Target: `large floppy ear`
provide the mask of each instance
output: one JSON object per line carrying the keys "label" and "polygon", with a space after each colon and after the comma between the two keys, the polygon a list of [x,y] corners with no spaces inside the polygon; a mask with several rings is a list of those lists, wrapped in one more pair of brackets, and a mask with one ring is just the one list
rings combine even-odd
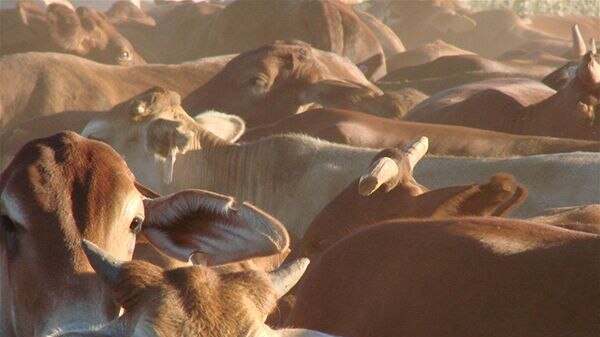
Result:
{"label": "large floppy ear", "polygon": [[155,20],[150,16],[131,2],[132,1],[119,0],[113,4],[109,10],[105,12],[108,22],[114,25],[129,24],[137,24],[147,26],[155,26],[156,24]]}
{"label": "large floppy ear", "polygon": [[300,98],[302,104],[317,103],[325,107],[341,107],[354,105],[365,98],[370,98],[382,95],[382,91],[375,87],[371,88],[363,85],[351,82],[336,80],[324,80],[312,85],[301,93]]}
{"label": "large floppy ear", "polygon": [[197,253],[205,254],[208,265],[216,265],[234,262],[254,257],[274,255],[287,249],[289,244],[289,237],[283,225],[272,217],[246,202],[235,208],[233,198],[211,192],[198,190],[185,190],[177,193],[154,199],[144,199],[145,211],[145,220],[143,226],[143,232],[151,243],[164,253],[183,261],[188,261],[192,254]]}
{"label": "large floppy ear", "polygon": [[527,196],[527,192],[526,188],[518,184],[513,176],[503,173],[492,176],[489,182],[485,184],[475,184],[466,188],[462,191],[451,197],[438,207],[431,216],[433,217],[462,216],[503,216],[523,203]]}
{"label": "large floppy ear", "polygon": [[243,119],[234,115],[213,111],[207,111],[199,114],[194,118],[198,125],[214,134],[220,138],[230,142],[236,142],[244,133],[246,128]]}
{"label": "large floppy ear", "polygon": [[194,135],[193,131],[187,130],[181,121],[175,121],[164,119],[157,119],[149,124],[146,131],[146,151],[154,154],[164,161],[163,182],[167,184],[171,184],[173,177],[173,169],[177,154],[183,154],[190,148]]}

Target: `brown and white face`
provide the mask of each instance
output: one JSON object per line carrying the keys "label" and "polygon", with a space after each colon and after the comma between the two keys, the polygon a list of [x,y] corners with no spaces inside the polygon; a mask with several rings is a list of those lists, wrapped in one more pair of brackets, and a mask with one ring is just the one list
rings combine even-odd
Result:
{"label": "brown and white face", "polygon": [[102,63],[117,65],[134,65],[146,63],[134,49],[130,42],[122,36],[103,14],[89,7],[79,7],[75,11],[68,7],[60,4],[52,4],[45,10],[28,2],[18,4],[18,9],[21,20],[37,38],[35,44],[39,51],[53,51],[69,53],[87,58]]}
{"label": "brown and white face", "polygon": [[147,192],[136,184],[125,163],[115,151],[105,144],[81,137],[70,131],[29,143],[19,152],[0,178],[0,210],[2,217],[0,232],[0,331],[11,337],[30,336],[47,336],[70,331],[86,330],[106,323],[117,316],[118,307],[109,291],[100,283],[86,259],[80,245],[82,238],[95,242],[120,260],[129,260],[132,255],[136,234],[140,231],[159,250],[186,263],[193,253],[203,253],[208,265],[223,264],[260,256],[267,256],[280,253],[288,248],[289,238],[282,224],[265,213],[246,203],[235,206],[233,198],[204,191],[188,190],[153,199],[146,198],[137,190]]}
{"label": "brown and white face", "polygon": [[73,133],[62,133],[29,143],[17,154],[0,178],[0,263],[1,267],[0,330],[10,336],[46,336],[58,328],[64,329],[79,328],[102,323],[114,317],[118,311],[118,307],[95,277],[78,243],[82,237],[97,241],[123,259],[131,259],[135,242],[135,235],[140,229],[145,216],[142,196],[134,186],[134,178],[121,158],[108,145],[88,140]]}
{"label": "brown and white face", "polygon": [[279,41],[241,54],[229,62],[224,69],[203,86],[188,96],[184,101],[184,106],[191,112],[212,109],[240,116],[251,126],[265,124],[305,110],[311,106],[346,107],[366,97],[381,96],[382,92],[365,78],[358,68],[346,59],[332,53],[315,50],[305,43],[298,41]]}

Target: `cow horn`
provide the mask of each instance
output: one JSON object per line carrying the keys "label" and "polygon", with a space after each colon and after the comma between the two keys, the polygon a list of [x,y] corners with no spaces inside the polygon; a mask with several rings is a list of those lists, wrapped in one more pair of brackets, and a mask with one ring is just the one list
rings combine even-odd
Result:
{"label": "cow horn", "polygon": [[112,287],[117,286],[118,278],[123,263],[119,261],[90,241],[82,239],[81,243],[84,251],[92,267],[105,283]]}
{"label": "cow horn", "polygon": [[582,36],[578,26],[576,23],[572,28],[573,52],[575,56],[579,58],[585,55],[586,51],[586,44]]}
{"label": "cow horn", "polygon": [[278,298],[280,298],[286,294],[299,280],[304,273],[310,261],[308,258],[301,258],[286,264],[268,273],[269,278]]}
{"label": "cow horn", "polygon": [[596,43],[594,38],[590,38],[590,42],[589,40],[590,46],[590,51],[594,54],[596,54],[597,50]]}
{"label": "cow horn", "polygon": [[379,188],[383,184],[387,182],[394,177],[398,175],[399,171],[397,163],[392,159],[388,157],[381,157],[369,167],[368,172],[360,177],[358,186],[360,195],[367,196],[371,194]]}
{"label": "cow horn", "polygon": [[428,149],[428,137],[421,137],[420,139],[406,146],[404,150],[406,152],[408,161],[411,169],[413,169],[426,153]]}

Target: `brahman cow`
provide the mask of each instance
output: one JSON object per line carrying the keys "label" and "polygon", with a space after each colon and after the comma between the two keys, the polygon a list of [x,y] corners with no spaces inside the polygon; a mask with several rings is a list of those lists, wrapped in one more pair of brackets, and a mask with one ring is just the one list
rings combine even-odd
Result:
{"label": "brahman cow", "polygon": [[552,153],[559,153],[581,151],[600,152],[600,142],[559,138],[533,136],[515,135],[485,130],[449,125],[440,125],[388,119],[348,110],[330,109],[313,109],[300,114],[289,116],[269,125],[246,130],[240,141],[251,141],[272,135],[288,133],[299,133],[333,142],[362,147],[381,148],[403,146],[412,140],[421,136],[429,137],[430,143],[429,154],[475,157],[505,157]]}
{"label": "brahman cow", "polygon": [[71,331],[90,328],[116,318],[119,310],[108,289],[96,278],[81,249],[79,241],[83,238],[92,240],[122,260],[131,259],[137,233],[142,232],[158,249],[186,262],[194,252],[205,253],[209,265],[231,262],[255,256],[265,256],[281,252],[287,247],[289,239],[283,226],[270,216],[246,203],[236,205],[232,198],[204,191],[188,190],[154,199],[145,197],[146,190],[135,183],[135,178],[119,155],[106,144],[84,138],[72,132],[65,132],[46,138],[33,141],[24,146],[0,177],[0,334],[4,337],[51,336]]}
{"label": "brahman cow", "polygon": [[[358,68],[346,59],[334,54],[313,49],[307,44],[296,41],[279,41],[239,55],[232,60],[230,55],[205,59],[179,65],[147,65],[135,67],[114,67],[101,65],[67,55],[33,53],[8,56],[0,60],[0,83],[15,83],[0,89],[0,126],[5,126],[37,116],[69,111],[99,111],[106,110],[152,87],[152,83],[177,91],[186,98],[184,104],[189,112],[194,115],[209,109],[216,109],[244,117],[250,123],[264,123],[305,110],[310,105],[316,105],[356,109],[386,116],[400,114],[399,96],[385,94],[365,78]],[[222,69],[223,65],[230,60],[226,68]],[[218,75],[204,83],[219,71]]]}
{"label": "brahman cow", "polygon": [[135,50],[129,41],[120,34],[104,15],[89,7],[80,7],[74,10],[61,4],[50,4],[46,10],[31,2],[19,2],[16,9],[4,10],[0,14],[1,19],[0,30],[0,55],[32,51],[47,51],[69,53],[90,59],[102,63],[120,65],[131,65],[146,64],[144,60]]}
{"label": "brahman cow", "polygon": [[[194,121],[182,108],[177,94],[160,88],[155,88],[133,99],[130,105],[95,118],[82,131],[83,135],[107,142],[125,157],[130,167],[141,182],[162,193],[193,187],[204,188],[252,202],[282,221],[293,234],[300,238],[315,215],[367,167],[378,150],[331,143],[302,135],[278,135],[247,143],[237,144],[219,138]],[[600,179],[597,168],[600,163],[600,155],[593,153],[578,153],[558,156],[551,155],[510,159],[493,159],[432,157],[424,159],[416,171],[416,178],[429,187],[438,188],[484,180],[497,172],[506,172],[513,175],[529,189],[531,197],[516,214],[532,215],[546,208],[596,203],[600,197],[593,183]],[[232,126],[230,135],[222,134],[222,138],[236,139],[244,128]],[[240,122],[234,119],[227,119],[222,124]]]}
{"label": "brahman cow", "polygon": [[523,79],[500,79],[478,82],[453,88],[439,93],[422,102],[405,115],[404,120],[466,126],[516,134],[537,135],[581,139],[600,140],[600,120],[596,114],[600,92],[600,66],[592,53],[588,52],[581,60],[575,77],[567,85],[556,92],[542,84]]}
{"label": "brahman cow", "polygon": [[358,232],[336,243],[310,266],[296,293],[296,301],[286,324],[345,336],[378,337],[406,336],[423,337],[453,336],[474,337],[557,337],[568,336],[587,337],[597,335],[600,319],[600,288],[598,284],[600,277],[600,237],[594,235],[526,221],[491,218],[463,218],[443,220],[397,220],[387,221]]}
{"label": "brahman cow", "polygon": [[159,267],[146,262],[138,261],[125,262],[84,239],[82,245],[90,263],[98,274],[113,291],[118,301],[126,311],[123,316],[107,325],[90,331],[81,331],[60,335],[62,337],[103,337],[158,336],[203,337],[239,336],[254,337],[334,337],[327,334],[305,329],[289,329],[273,330],[264,323],[266,316],[273,308],[277,300],[298,282],[309,263],[308,259],[301,259],[271,272],[248,271],[235,273],[219,274],[212,269],[202,266],[184,267],[171,270],[164,270]]}
{"label": "brahman cow", "polygon": [[336,0],[332,1],[317,0],[313,1],[302,0],[294,1],[265,0],[261,1],[235,1],[218,14],[211,25],[206,45],[207,55],[216,55],[240,52],[255,48],[275,40],[290,39],[304,40],[320,50],[330,51],[348,58],[355,64],[360,64],[367,78],[376,80],[385,75],[386,71],[384,52],[377,38],[369,28],[355,13],[352,8]]}
{"label": "brahman cow", "polygon": [[558,56],[562,56],[570,51],[569,41],[535,29],[528,25],[526,21],[518,17],[512,10],[504,9],[490,10],[472,13],[464,8],[458,0],[433,0],[429,1],[377,1],[370,11],[384,23],[394,30],[403,42],[407,49],[415,48],[420,45],[440,39],[457,47],[471,51],[485,57],[495,58],[510,50],[523,49],[547,52]]}

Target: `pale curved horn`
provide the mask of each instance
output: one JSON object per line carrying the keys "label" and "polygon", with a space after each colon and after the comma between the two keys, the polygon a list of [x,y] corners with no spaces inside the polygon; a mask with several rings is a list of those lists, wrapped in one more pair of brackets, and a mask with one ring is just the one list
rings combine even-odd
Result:
{"label": "pale curved horn", "polygon": [[412,170],[416,165],[423,157],[426,153],[428,149],[428,137],[421,137],[421,138],[406,146],[403,150],[406,152],[408,161]]}
{"label": "pale curved horn", "polygon": [[282,266],[268,273],[269,278],[275,291],[277,298],[280,298],[286,294],[297,283],[304,273],[310,262],[309,258],[301,258]]}
{"label": "pale curved horn", "polygon": [[590,38],[590,42],[589,40],[590,46],[590,51],[594,54],[596,54],[597,50],[596,43],[594,38]]}
{"label": "pale curved horn", "polygon": [[358,187],[360,195],[367,196],[374,192],[382,185],[399,174],[399,169],[397,163],[392,159],[388,157],[382,157],[375,162],[369,167],[368,172],[360,177]]}
{"label": "pale curved horn", "polygon": [[113,257],[96,245],[88,240],[82,239],[81,243],[84,251],[91,265],[96,272],[106,284],[112,287],[116,286],[118,282],[118,277],[123,264],[123,262],[119,261]]}
{"label": "pale curved horn", "polygon": [[582,36],[578,26],[576,23],[572,28],[572,33],[573,53],[579,58],[583,56],[587,52],[586,45],[586,44]]}

